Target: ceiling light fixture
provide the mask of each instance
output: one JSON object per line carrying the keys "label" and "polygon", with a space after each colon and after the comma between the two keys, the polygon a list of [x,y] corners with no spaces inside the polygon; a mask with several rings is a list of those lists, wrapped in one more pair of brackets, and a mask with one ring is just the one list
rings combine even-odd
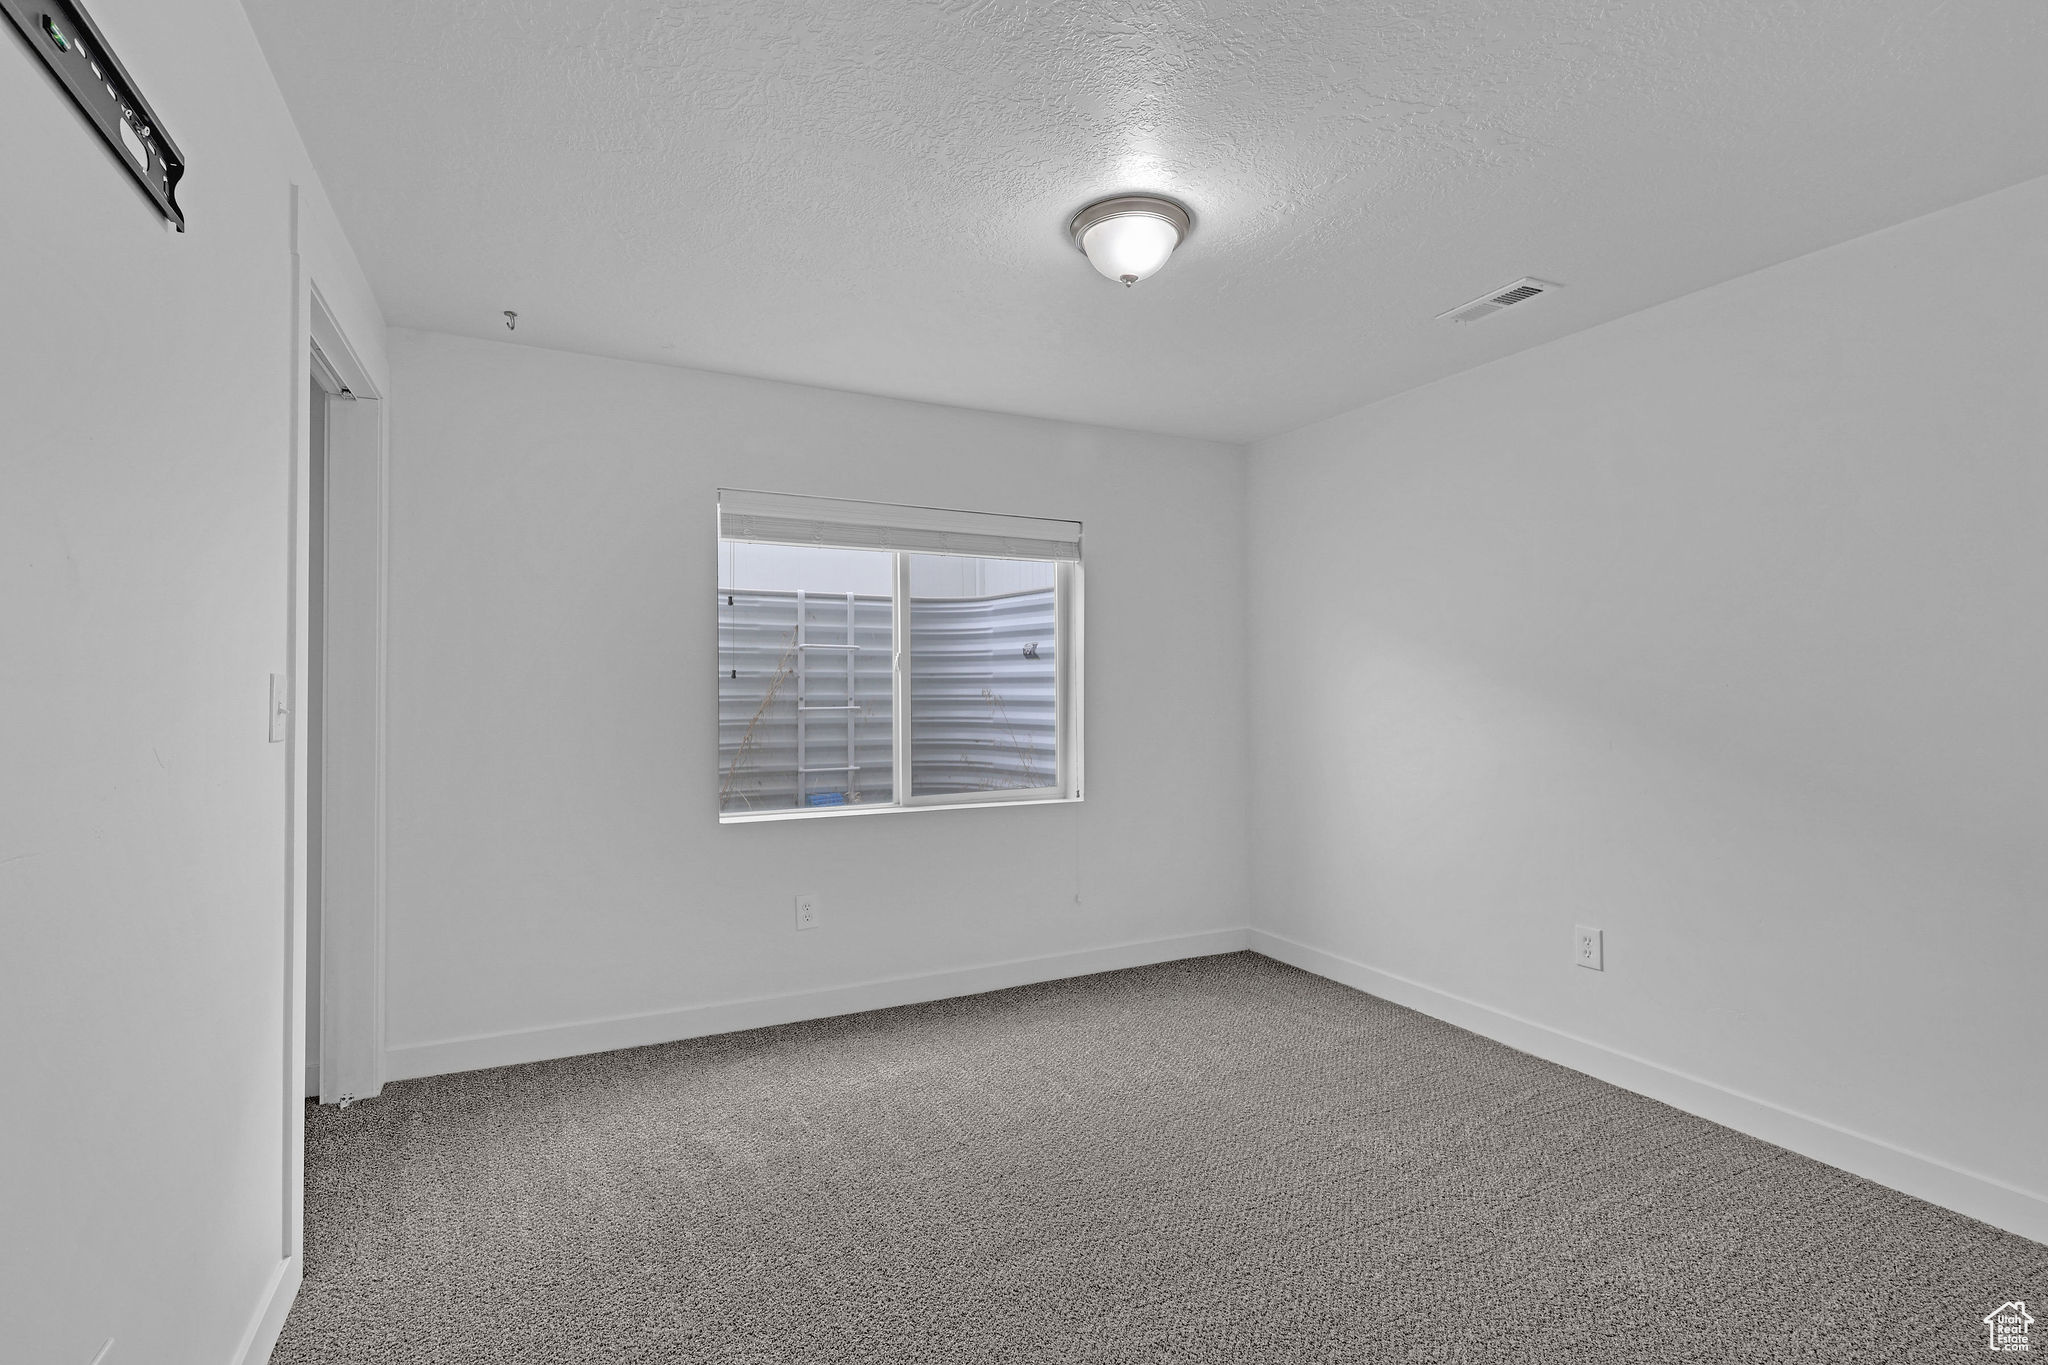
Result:
{"label": "ceiling light fixture", "polygon": [[1102,276],[1129,286],[1158,272],[1191,229],[1190,212],[1174,201],[1156,195],[1127,195],[1101,200],[1082,209],[1070,223],[1070,236]]}

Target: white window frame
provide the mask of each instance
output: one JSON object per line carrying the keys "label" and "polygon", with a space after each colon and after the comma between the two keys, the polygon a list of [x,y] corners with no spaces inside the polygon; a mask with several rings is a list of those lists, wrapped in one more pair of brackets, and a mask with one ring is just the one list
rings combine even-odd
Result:
{"label": "white window frame", "polygon": [[[953,550],[929,546],[916,549],[893,549],[891,713],[892,795],[890,802],[763,811],[718,811],[720,824],[744,824],[791,820],[833,819],[914,811],[1073,803],[1084,801],[1083,761],[1083,566],[1079,557],[1055,559],[1055,785],[971,793],[912,794],[911,737],[910,563],[913,555],[954,553],[969,557],[1037,559],[1031,555],[993,555],[968,548]],[[873,504],[823,503],[819,505],[871,509],[876,520],[886,520],[889,511],[961,519],[964,525],[981,519],[992,525],[1022,521],[986,514],[947,512]],[[836,545],[830,537],[801,541],[726,535],[722,522],[715,543],[721,551],[726,542],[790,544],[872,551],[881,547],[874,544]],[[1079,539],[1079,523],[1072,523],[1075,546]]]}

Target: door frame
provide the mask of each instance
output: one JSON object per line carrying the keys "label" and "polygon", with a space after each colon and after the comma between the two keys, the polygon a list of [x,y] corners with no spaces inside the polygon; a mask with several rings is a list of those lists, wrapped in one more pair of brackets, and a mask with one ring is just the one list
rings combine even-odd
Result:
{"label": "door frame", "polygon": [[[289,856],[285,945],[283,1254],[294,1273],[302,1266],[309,882],[309,689],[312,564],[311,426],[314,346],[349,396],[328,406],[326,578],[327,666],[322,793],[336,794],[335,774],[346,778],[344,800],[323,799],[320,1031],[322,1100],[342,1094],[368,1099],[381,1089],[384,1067],[385,812],[385,640],[388,598],[388,416],[380,387],[327,300],[304,245],[304,213],[294,186],[292,264],[294,285],[291,367],[293,426],[290,521],[288,831]],[[336,614],[348,623],[346,679],[336,679]],[[333,471],[345,461],[352,475],[339,487]],[[339,880],[348,890],[343,897],[326,894]],[[346,600],[337,600],[337,567]]]}
{"label": "door frame", "polygon": [[385,477],[383,405],[357,363],[335,358],[333,349],[347,346],[315,288],[312,298],[313,339],[343,388],[326,402],[324,515],[321,611],[309,615],[309,626],[322,630],[321,754],[315,769],[321,782],[319,860],[309,873],[319,878],[318,954],[319,1000],[318,1073],[321,1103],[347,1103],[376,1096],[383,1083],[384,780],[383,751],[385,596]]}

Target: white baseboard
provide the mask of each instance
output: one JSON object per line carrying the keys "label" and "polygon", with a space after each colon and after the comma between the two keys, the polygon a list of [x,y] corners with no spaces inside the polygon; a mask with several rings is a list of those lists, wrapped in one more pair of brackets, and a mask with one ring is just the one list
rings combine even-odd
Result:
{"label": "white baseboard", "polygon": [[2048,1242],[2048,1198],[1728,1088],[1264,930],[1252,929],[1248,945],[1258,953],[1409,1008],[1913,1196],[2038,1241]]}
{"label": "white baseboard", "polygon": [[393,1047],[386,1052],[385,1077],[390,1081],[593,1053],[956,997],[1040,982],[1189,958],[1241,951],[1247,947],[1248,930],[1237,928],[1133,942],[953,970],[867,981],[818,991],[749,998],[677,1009]]}
{"label": "white baseboard", "polygon": [[298,1293],[302,1279],[302,1261],[295,1256],[278,1264],[232,1359],[232,1365],[267,1365]]}

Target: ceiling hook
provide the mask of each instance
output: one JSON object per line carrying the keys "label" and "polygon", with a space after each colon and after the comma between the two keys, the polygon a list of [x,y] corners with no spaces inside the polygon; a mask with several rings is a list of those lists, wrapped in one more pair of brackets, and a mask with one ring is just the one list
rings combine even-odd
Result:
{"label": "ceiling hook", "polygon": [[516,324],[518,316],[517,311],[505,310],[503,315],[506,319],[506,326],[508,331],[512,331],[516,330]]}

